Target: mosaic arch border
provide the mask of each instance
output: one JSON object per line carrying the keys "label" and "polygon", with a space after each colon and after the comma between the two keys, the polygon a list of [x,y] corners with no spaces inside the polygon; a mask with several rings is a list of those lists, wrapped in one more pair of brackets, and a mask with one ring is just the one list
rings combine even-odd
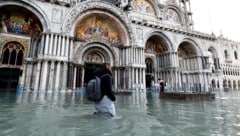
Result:
{"label": "mosaic arch border", "polygon": [[[83,59],[81,58],[84,58],[84,55],[87,55],[88,50],[95,49],[101,49],[107,53],[110,59],[110,62],[111,66],[117,66],[118,63],[116,55],[117,55],[117,53],[107,45],[107,47],[105,43],[104,43],[96,41],[91,41],[93,42],[88,42],[81,46],[77,49],[76,49],[75,53],[75,57],[74,62],[78,64],[83,64],[85,63]],[[102,52],[101,50],[100,52]]]}
{"label": "mosaic arch border", "polygon": [[198,44],[198,42],[190,38],[183,38],[183,39],[179,41],[176,45],[176,50],[175,50],[177,53],[180,46],[183,42],[187,42],[191,44],[195,50],[198,56],[204,56],[203,51],[200,47],[199,45],[201,44]]}
{"label": "mosaic arch border", "polygon": [[48,18],[44,11],[37,5],[33,3],[26,0],[22,0],[20,1],[10,1],[4,2],[0,4],[0,8],[6,6],[12,5],[19,6],[26,9],[30,11],[40,20],[43,30],[43,32],[49,31],[51,27],[51,23],[50,22],[47,18]]}
{"label": "mosaic arch border", "polygon": [[129,43],[133,40],[131,39],[134,39],[133,32],[132,28],[130,27],[131,23],[127,16],[124,12],[117,8],[103,2],[97,4],[93,2],[86,1],[81,3],[80,3],[73,8],[69,12],[64,19],[63,22],[61,29],[62,29],[62,33],[67,33],[71,36],[74,36],[75,27],[79,21],[79,18],[83,15],[88,11],[95,10],[101,10],[108,14],[109,15],[111,14],[114,18],[115,16],[116,22],[117,22],[121,25],[122,25],[123,30],[126,35],[126,41],[125,46],[131,45],[133,43]]}
{"label": "mosaic arch border", "polygon": [[145,50],[145,46],[149,38],[156,35],[164,39],[167,45],[168,49],[168,51],[173,51],[174,48],[173,47],[172,41],[170,40],[166,34],[160,31],[150,31],[152,32],[148,32],[144,37],[147,37],[143,39],[145,40],[143,40],[144,46],[143,44]]}

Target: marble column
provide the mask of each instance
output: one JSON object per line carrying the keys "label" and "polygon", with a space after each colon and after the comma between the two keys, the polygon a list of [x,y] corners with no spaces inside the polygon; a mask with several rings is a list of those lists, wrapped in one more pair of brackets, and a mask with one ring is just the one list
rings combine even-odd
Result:
{"label": "marble column", "polygon": [[40,74],[41,67],[41,63],[40,60],[37,64],[36,72],[35,81],[34,89],[36,92],[39,88],[39,84]]}
{"label": "marble column", "polygon": [[117,69],[114,69],[114,89],[117,90],[118,89],[118,85],[117,82],[118,84],[117,80],[118,82],[117,77]]}
{"label": "marble column", "polygon": [[59,90],[60,77],[60,73],[61,63],[59,62],[57,62],[56,70],[55,81],[55,87],[54,88],[55,90]]}
{"label": "marble column", "polygon": [[49,77],[48,86],[48,90],[52,91],[54,87],[53,88],[54,84],[54,61],[51,61],[49,74],[48,79]]}
{"label": "marble column", "polygon": [[67,64],[68,63],[64,62],[63,67],[62,80],[62,84],[61,82],[62,87],[61,88],[62,90],[66,90],[67,80],[67,71],[68,67],[67,69]]}
{"label": "marble column", "polygon": [[128,48],[125,49],[126,53],[126,65],[130,64],[129,63],[129,59],[128,61],[129,55]]}
{"label": "marble column", "polygon": [[46,91],[47,87],[46,89],[47,82],[48,68],[48,62],[47,61],[43,61],[42,68],[40,84],[40,91]]}
{"label": "marble column", "polygon": [[62,38],[61,51],[61,56],[64,56],[65,43],[65,38],[67,37],[63,36]]}
{"label": "marble column", "polygon": [[68,57],[69,47],[70,43],[70,39],[67,35],[66,40],[65,48],[65,52],[64,56]]}
{"label": "marble column", "polygon": [[72,60],[73,48],[73,38],[70,38],[70,44],[68,58],[69,56],[69,60]]}
{"label": "marble column", "polygon": [[27,63],[26,71],[25,76],[25,86],[26,90],[30,90],[31,81],[32,73],[32,69],[33,67],[31,63]]}
{"label": "marble column", "polygon": [[54,38],[53,50],[53,54],[51,55],[56,56],[57,54],[57,47],[58,39],[58,35],[56,34],[55,33]]}
{"label": "marble column", "polygon": [[60,34],[58,37],[57,51],[57,56],[61,56],[61,50],[62,40],[62,36]]}
{"label": "marble column", "polygon": [[53,47],[53,43],[54,35],[52,32],[50,35],[49,51],[48,52],[49,55],[52,55],[53,51],[52,52]]}
{"label": "marble column", "polygon": [[84,67],[81,67],[82,71],[82,78],[81,76],[82,80],[82,84],[84,88],[85,87],[84,80],[85,75],[85,71]]}
{"label": "marble column", "polygon": [[143,80],[144,88],[146,88],[146,79],[145,72],[145,68],[143,71]]}
{"label": "marble column", "polygon": [[46,34],[43,33],[41,38],[40,51],[38,55],[38,57],[42,56],[44,53],[44,47]]}
{"label": "marble column", "polygon": [[23,91],[25,88],[25,83],[24,85],[25,77],[26,73],[25,75],[26,71],[26,63],[23,63],[21,71],[22,71],[22,73],[20,77],[19,78],[18,88],[19,90],[17,91]]}
{"label": "marble column", "polygon": [[76,79],[77,73],[77,68],[78,67],[74,66],[74,70],[73,81],[73,90],[77,89],[76,88],[76,81],[77,77]]}
{"label": "marble column", "polygon": [[44,51],[44,55],[48,54],[49,44],[49,34],[46,34],[46,38]]}

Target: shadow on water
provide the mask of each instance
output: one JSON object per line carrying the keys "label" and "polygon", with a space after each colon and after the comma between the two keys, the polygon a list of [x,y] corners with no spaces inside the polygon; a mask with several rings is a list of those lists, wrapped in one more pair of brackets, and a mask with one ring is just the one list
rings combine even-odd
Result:
{"label": "shadow on water", "polygon": [[192,100],[187,101],[168,99],[159,99],[157,91],[138,92],[140,91],[133,92],[131,95],[117,95],[117,99],[115,102],[117,116],[112,118],[100,115],[99,117],[92,114],[94,107],[93,103],[87,100],[84,92],[80,90],[76,91],[48,92],[23,92],[19,93],[5,92],[0,92],[0,135],[44,135],[54,135],[63,136],[70,135],[74,136],[83,135],[89,135],[93,136],[104,135],[130,136],[135,135],[140,136],[161,135],[168,136],[177,135],[182,136],[189,135],[240,135],[240,91],[220,91],[216,92],[216,99],[212,100]]}

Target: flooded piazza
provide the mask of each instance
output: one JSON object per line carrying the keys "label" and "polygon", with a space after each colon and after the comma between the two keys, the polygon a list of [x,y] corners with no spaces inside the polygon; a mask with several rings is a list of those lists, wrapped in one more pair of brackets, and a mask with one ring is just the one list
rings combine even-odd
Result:
{"label": "flooded piazza", "polygon": [[15,93],[5,92],[0,93],[0,136],[46,136],[50,135],[55,136],[97,136],[101,135],[130,136],[154,136],[158,135],[169,136],[190,136],[194,135],[205,136],[228,136],[240,135],[240,91],[216,91],[216,98],[212,100],[181,100],[165,99],[159,98],[158,92],[135,92],[130,95],[117,95],[117,99],[115,103],[117,115],[112,118],[101,116],[92,115],[94,107],[93,103],[87,100],[84,93],[80,91],[76,91],[72,92],[40,92],[36,93],[32,92]]}

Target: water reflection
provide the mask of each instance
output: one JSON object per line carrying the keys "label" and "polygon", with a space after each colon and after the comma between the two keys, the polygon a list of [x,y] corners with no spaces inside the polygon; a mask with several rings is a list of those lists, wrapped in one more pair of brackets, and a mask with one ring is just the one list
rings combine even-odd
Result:
{"label": "water reflection", "polygon": [[31,135],[54,135],[63,136],[70,135],[74,136],[83,135],[115,135],[119,136],[126,135],[142,135],[146,136],[151,135],[164,135],[168,136],[177,135],[181,136],[190,135],[240,135],[240,92],[236,91],[223,92],[221,91],[216,93],[216,99],[212,100],[196,101],[192,100],[186,101],[178,100],[162,99],[158,98],[158,93],[156,92],[141,93],[137,92],[130,95],[117,95],[116,108],[117,116],[113,118],[109,118],[102,116],[96,116],[92,115],[93,107],[93,103],[86,100],[84,92],[74,91],[72,92],[34,92],[12,93],[0,93],[0,135],[22,135],[26,136]]}

